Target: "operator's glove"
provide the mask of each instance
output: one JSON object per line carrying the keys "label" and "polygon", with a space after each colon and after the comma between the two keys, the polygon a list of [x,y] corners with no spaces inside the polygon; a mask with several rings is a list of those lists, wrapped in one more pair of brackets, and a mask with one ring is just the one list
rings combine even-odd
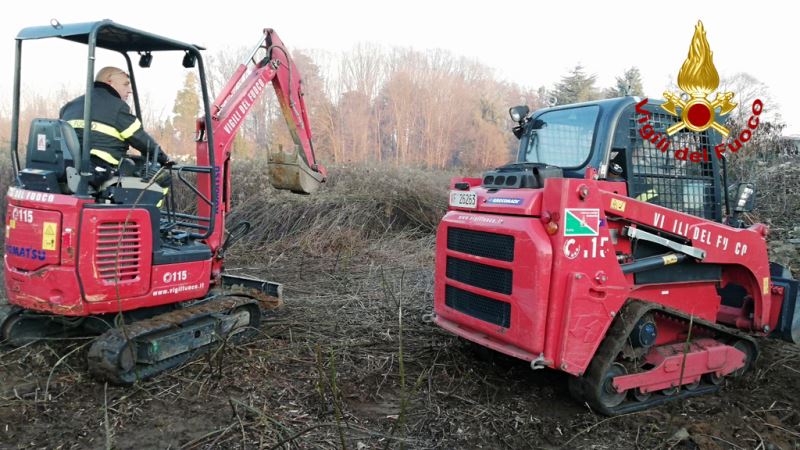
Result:
{"label": "operator's glove", "polygon": [[158,162],[161,166],[165,166],[169,161],[169,159],[165,152],[161,151],[160,150],[158,156],[157,160]]}
{"label": "operator's glove", "polygon": [[147,162],[145,166],[144,176],[142,177],[146,180],[149,180],[153,178],[158,173],[160,169],[157,165],[150,162]]}

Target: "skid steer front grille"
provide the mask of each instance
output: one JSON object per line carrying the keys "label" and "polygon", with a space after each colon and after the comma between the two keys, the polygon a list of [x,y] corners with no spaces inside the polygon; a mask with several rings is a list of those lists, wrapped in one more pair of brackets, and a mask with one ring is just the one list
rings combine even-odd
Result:
{"label": "skid steer front grille", "polygon": [[484,257],[511,262],[514,260],[514,236],[456,228],[448,228],[447,241],[447,248],[456,251],[472,255]]}
{"label": "skid steer front grille", "polygon": [[455,258],[451,257],[447,257],[446,274],[447,278],[454,280],[473,286],[507,295],[511,294],[512,290],[512,278],[513,272],[508,269],[500,268]]}
{"label": "skid steer front grille", "polygon": [[510,304],[466,291],[447,285],[445,288],[445,302],[446,306],[473,317],[505,328],[509,328],[511,318],[510,313],[512,309]]}

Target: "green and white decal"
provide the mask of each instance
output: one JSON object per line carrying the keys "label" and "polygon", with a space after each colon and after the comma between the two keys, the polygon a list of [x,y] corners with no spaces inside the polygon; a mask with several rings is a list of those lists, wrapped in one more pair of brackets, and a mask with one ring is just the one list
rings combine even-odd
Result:
{"label": "green and white decal", "polygon": [[600,219],[599,209],[585,208],[567,208],[565,211],[564,236],[598,236]]}

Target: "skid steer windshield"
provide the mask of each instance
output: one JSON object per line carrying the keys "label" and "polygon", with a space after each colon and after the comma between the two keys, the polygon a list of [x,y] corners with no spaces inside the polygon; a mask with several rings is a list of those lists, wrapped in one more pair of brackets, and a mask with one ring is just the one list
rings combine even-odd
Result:
{"label": "skid steer windshield", "polygon": [[595,126],[599,110],[597,105],[559,110],[543,113],[536,118],[528,132],[525,157],[526,162],[543,163],[558,166],[563,168],[576,167],[583,165],[590,155]]}

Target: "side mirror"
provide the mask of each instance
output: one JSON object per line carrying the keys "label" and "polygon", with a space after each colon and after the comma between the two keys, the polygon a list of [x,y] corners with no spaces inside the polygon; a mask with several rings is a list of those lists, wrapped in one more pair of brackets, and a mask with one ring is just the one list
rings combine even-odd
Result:
{"label": "side mirror", "polygon": [[749,212],[754,209],[755,201],[755,188],[753,183],[738,183],[733,211],[737,213],[744,212]]}
{"label": "side mirror", "polygon": [[527,105],[521,105],[520,106],[516,106],[509,109],[509,113],[511,118],[514,122],[521,123],[530,111]]}

